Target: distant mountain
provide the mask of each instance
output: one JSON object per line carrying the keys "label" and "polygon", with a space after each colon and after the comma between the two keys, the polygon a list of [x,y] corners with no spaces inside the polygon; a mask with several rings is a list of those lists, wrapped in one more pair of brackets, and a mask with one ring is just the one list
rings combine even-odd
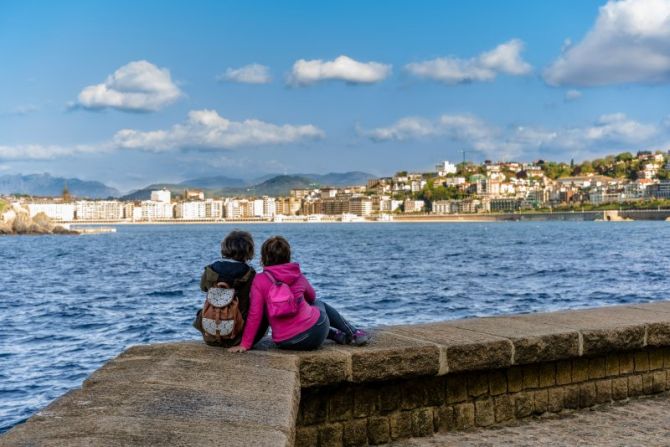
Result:
{"label": "distant mountain", "polygon": [[365,185],[369,179],[372,179],[378,177],[368,173],[357,171],[351,171],[353,172],[337,173],[329,173],[324,175],[314,174],[298,174],[298,175],[309,178],[323,185],[330,186],[346,186]]}
{"label": "distant mountain", "polygon": [[241,191],[229,190],[223,190],[222,193],[236,193],[240,195],[260,196],[264,195],[273,196],[283,196],[287,195],[291,189],[316,187],[320,185],[311,178],[293,175],[280,175],[271,178],[259,184],[245,188]]}
{"label": "distant mountain", "polygon": [[49,174],[42,174],[20,175],[22,174],[0,176],[0,193],[5,194],[24,194],[38,196],[58,196],[62,195],[63,189],[66,184],[71,195],[77,198],[98,198],[118,197],[121,193],[116,189],[97,181],[86,181],[75,178],[71,178],[53,177]]}
{"label": "distant mountain", "polygon": [[140,189],[132,191],[129,193],[121,197],[122,200],[134,201],[149,200],[151,195],[151,191],[164,189],[168,189],[173,195],[182,195],[187,188],[183,185],[179,184],[158,183],[156,184],[152,184]]}
{"label": "distant mountain", "polygon": [[214,190],[232,187],[242,187],[246,185],[245,181],[241,179],[222,176],[213,176],[209,177],[205,177],[192,179],[181,182],[178,184],[187,187],[209,190]]}

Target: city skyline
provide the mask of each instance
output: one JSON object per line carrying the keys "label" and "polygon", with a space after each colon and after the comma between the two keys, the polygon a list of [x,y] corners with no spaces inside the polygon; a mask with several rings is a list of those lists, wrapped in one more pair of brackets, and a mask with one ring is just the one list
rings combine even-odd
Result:
{"label": "city skyline", "polygon": [[203,3],[196,5],[68,2],[56,5],[39,2],[4,2],[0,8],[0,51],[6,66],[0,73],[0,174],[38,173],[100,181],[123,190],[146,186],[147,180],[169,182],[214,175],[254,178],[270,173],[366,171],[381,177],[402,168],[424,171],[437,159],[460,161],[462,149],[470,160],[582,160],[627,150],[666,149],[670,146],[670,117],[665,106],[670,98],[670,0],[626,0],[562,2],[558,4],[479,2],[468,4],[422,2],[409,8],[398,2],[343,5],[253,2],[231,4]]}

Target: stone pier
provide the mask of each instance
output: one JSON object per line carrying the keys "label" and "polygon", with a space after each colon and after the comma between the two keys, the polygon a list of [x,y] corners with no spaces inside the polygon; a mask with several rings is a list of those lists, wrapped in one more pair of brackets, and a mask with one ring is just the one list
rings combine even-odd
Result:
{"label": "stone pier", "polygon": [[459,431],[516,423],[542,415],[559,414],[626,401],[670,390],[670,301],[657,303],[549,313],[460,320],[441,323],[378,328],[369,347],[357,348],[329,344],[316,352],[300,353],[264,349],[235,355],[195,342],[164,344],[133,347],[92,374],[79,389],[70,392],[0,438],[0,446],[224,445],[229,446],[359,446],[383,444],[408,438],[432,436],[436,432],[452,432],[452,441]]}

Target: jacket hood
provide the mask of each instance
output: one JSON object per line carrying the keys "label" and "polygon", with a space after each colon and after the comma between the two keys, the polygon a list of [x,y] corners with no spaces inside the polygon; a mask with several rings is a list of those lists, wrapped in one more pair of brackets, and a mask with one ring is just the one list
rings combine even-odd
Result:
{"label": "jacket hood", "polygon": [[302,276],[302,273],[300,269],[300,265],[297,263],[287,263],[265,267],[263,271],[269,271],[272,276],[277,280],[289,285],[289,286],[293,284],[296,280]]}

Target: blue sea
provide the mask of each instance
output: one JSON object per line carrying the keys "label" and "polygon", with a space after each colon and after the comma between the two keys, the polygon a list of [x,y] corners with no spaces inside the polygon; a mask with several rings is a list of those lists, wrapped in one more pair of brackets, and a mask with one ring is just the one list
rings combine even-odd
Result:
{"label": "blue sea", "polygon": [[[270,235],[282,234],[293,244],[294,256],[315,286],[318,296],[334,305],[354,323],[367,327],[386,324],[412,323],[501,314],[545,311],[667,299],[670,268],[670,222],[537,222],[494,223],[264,224],[239,225],[253,234],[258,246]],[[198,286],[203,267],[219,258],[219,242],[232,227],[228,225],[158,225],[154,226],[119,226],[117,233],[82,236],[44,236],[0,237],[0,432],[7,430],[67,391],[78,386],[93,371],[132,344],[200,338],[189,324],[203,299]]]}

